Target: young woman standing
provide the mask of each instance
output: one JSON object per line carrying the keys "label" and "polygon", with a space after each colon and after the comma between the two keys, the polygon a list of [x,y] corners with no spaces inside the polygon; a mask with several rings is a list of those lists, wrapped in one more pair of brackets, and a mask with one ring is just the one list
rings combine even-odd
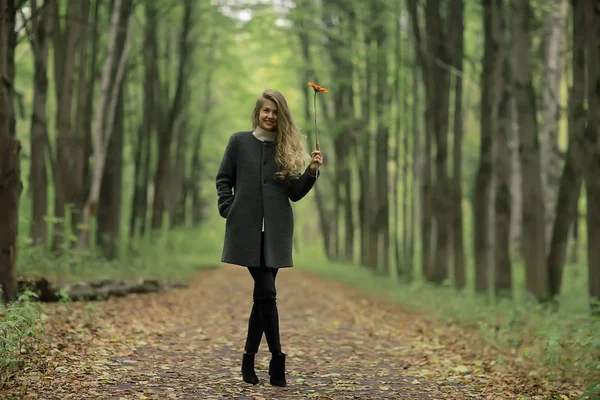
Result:
{"label": "young woman standing", "polygon": [[310,165],[306,167],[306,153],[300,133],[294,122],[284,96],[276,90],[265,90],[258,99],[252,114],[252,131],[235,132],[230,138],[224,153],[216,178],[219,213],[226,221],[225,237],[221,262],[247,267],[254,281],[253,304],[248,323],[248,330],[242,362],[242,375],[245,382],[255,384],[259,381],[254,369],[254,360],[264,332],[272,357],[269,367],[270,384],[278,386],[286,386],[285,371],[285,355],[281,349],[275,281],[279,268],[292,267],[293,215],[290,200],[294,202],[301,200],[312,188],[318,176],[323,161],[319,143],[311,154]]}

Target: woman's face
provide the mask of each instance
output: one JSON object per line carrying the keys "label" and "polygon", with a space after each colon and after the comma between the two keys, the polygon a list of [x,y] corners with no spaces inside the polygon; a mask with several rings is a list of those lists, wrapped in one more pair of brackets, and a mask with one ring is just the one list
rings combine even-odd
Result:
{"label": "woman's face", "polygon": [[267,131],[276,131],[277,115],[277,104],[270,100],[265,99],[263,104],[260,110],[259,117],[259,127]]}

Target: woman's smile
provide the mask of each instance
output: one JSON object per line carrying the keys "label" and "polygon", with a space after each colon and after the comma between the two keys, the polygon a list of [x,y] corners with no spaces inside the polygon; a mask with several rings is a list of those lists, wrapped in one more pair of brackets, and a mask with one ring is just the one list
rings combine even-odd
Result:
{"label": "woman's smile", "polygon": [[268,130],[272,130],[276,127],[277,119],[278,108],[276,103],[271,100],[265,99],[264,103],[260,109],[259,118],[260,124],[263,129]]}

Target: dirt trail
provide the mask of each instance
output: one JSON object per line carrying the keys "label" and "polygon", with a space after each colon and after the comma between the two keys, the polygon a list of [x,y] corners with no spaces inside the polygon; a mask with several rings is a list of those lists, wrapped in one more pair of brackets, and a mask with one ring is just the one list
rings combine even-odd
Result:
{"label": "dirt trail", "polygon": [[16,398],[71,399],[437,399],[547,399],[552,395],[544,384],[509,366],[500,367],[494,364],[495,355],[492,350],[474,342],[473,335],[452,326],[436,326],[383,300],[368,297],[345,285],[324,280],[295,269],[281,271],[277,278],[278,300],[283,350],[288,354],[287,370],[288,388],[270,387],[267,373],[269,354],[264,337],[257,360],[257,370],[261,383],[255,387],[241,381],[240,365],[251,302],[251,278],[245,269],[234,266],[224,266],[218,269],[199,272],[189,283],[189,288],[165,293],[134,296],[89,304],[49,305],[47,328],[54,340],[42,347],[35,368],[21,375],[9,392]]}

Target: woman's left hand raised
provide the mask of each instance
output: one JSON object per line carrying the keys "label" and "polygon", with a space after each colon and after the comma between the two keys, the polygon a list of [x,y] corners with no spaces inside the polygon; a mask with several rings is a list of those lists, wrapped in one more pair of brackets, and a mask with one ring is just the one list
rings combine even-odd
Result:
{"label": "woman's left hand raised", "polygon": [[316,174],[318,168],[322,165],[323,161],[323,158],[320,149],[320,144],[321,143],[317,142],[316,149],[310,153],[312,157],[310,163],[310,170],[313,175]]}

